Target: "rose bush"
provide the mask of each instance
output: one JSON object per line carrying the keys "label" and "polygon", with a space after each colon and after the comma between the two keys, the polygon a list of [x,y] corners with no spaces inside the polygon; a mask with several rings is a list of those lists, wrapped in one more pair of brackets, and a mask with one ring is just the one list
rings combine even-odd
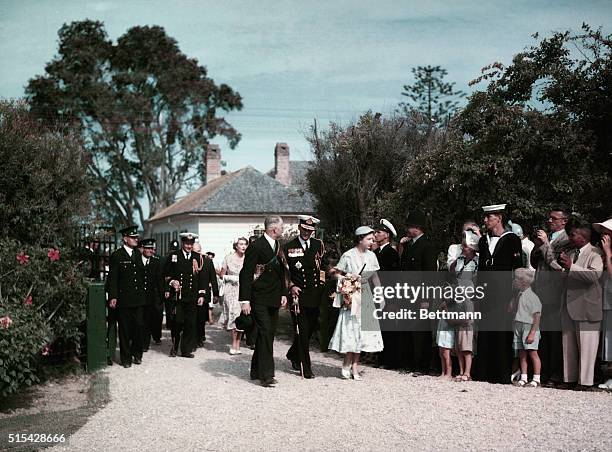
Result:
{"label": "rose bush", "polygon": [[55,347],[69,348],[77,353],[81,336],[80,326],[85,319],[86,284],[83,275],[75,266],[75,261],[64,258],[64,254],[69,255],[56,248],[33,246],[24,246],[13,240],[5,239],[0,241],[0,396],[5,396],[14,392],[24,385],[30,385],[37,382],[43,356],[53,355]]}

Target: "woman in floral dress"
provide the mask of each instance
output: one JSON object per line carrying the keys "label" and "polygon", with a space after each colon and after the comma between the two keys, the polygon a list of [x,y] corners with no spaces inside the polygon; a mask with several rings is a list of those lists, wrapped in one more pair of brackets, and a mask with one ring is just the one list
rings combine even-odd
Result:
{"label": "woman in floral dress", "polygon": [[241,354],[240,347],[241,332],[236,329],[235,321],[238,316],[240,316],[241,306],[238,300],[239,292],[239,274],[244,262],[244,254],[248,244],[248,239],[240,237],[233,245],[235,252],[227,256],[223,262],[220,273],[220,277],[223,278],[224,286],[223,312],[219,321],[222,326],[231,332],[232,343],[229,353],[233,355]]}
{"label": "woman in floral dress", "polygon": [[342,377],[346,379],[362,380],[358,368],[360,352],[380,352],[383,348],[383,342],[378,321],[374,318],[373,314],[375,307],[372,294],[371,284],[379,285],[377,272],[379,265],[376,256],[370,249],[374,242],[374,230],[367,226],[360,226],[355,232],[355,247],[349,250],[342,255],[336,267],[337,273],[341,275],[339,279],[339,287],[343,286],[343,278],[350,278],[354,275],[360,275],[359,279],[361,286],[360,293],[353,294],[350,306],[345,302],[345,298],[341,293],[337,293],[336,300],[333,306],[341,308],[336,327],[328,348],[346,354],[342,369]]}

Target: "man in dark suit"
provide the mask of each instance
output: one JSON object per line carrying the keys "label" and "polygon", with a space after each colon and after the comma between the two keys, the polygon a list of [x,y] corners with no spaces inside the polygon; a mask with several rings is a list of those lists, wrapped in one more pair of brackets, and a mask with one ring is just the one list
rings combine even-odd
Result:
{"label": "man in dark suit", "polygon": [[[400,270],[400,260],[399,253],[391,245],[391,239],[397,236],[397,232],[391,222],[385,219],[382,219],[375,229],[374,237],[378,246],[374,251],[380,267],[379,278],[382,286],[393,284],[393,276],[385,273],[387,272],[396,272]],[[400,331],[392,331],[383,327],[388,326],[390,322],[381,323],[381,331],[383,339],[384,347],[383,351],[379,354],[379,364],[382,364],[385,368],[394,369],[401,367],[400,354],[402,335]],[[393,306],[388,306],[388,309],[395,310]]]}
{"label": "man in dark suit", "polygon": [[211,313],[209,308],[212,304],[213,299],[219,296],[219,288],[214,264],[212,259],[207,256],[210,253],[202,254],[198,266],[198,273],[200,281],[199,285],[201,293],[205,293],[205,301],[203,305],[197,307],[197,347],[203,347],[206,339],[205,332],[205,327],[206,323],[210,318]]}
{"label": "man in dark suit", "polygon": [[271,387],[275,384],[274,373],[273,343],[278,317],[279,307],[285,307],[287,303],[286,262],[278,240],[281,236],[283,231],[283,220],[278,216],[269,216],[264,221],[265,233],[251,244],[247,248],[242,269],[239,276],[239,299],[241,303],[243,313],[252,315],[258,331],[252,360],[250,373],[251,379],[259,379],[263,387]]}
{"label": "man in dark suit", "polygon": [[204,303],[205,288],[200,287],[201,280],[195,267],[199,265],[200,255],[193,251],[193,245],[198,235],[193,233],[186,232],[180,234],[182,246],[181,250],[171,253],[169,257],[167,274],[169,285],[174,291],[176,299],[173,339],[173,345],[170,356],[175,357],[180,350],[181,357],[194,358],[193,352],[196,346],[196,330],[197,306]]}
{"label": "man in dark suit", "polygon": [[[423,283],[427,284],[432,282],[433,272],[437,272],[437,254],[429,239],[425,234],[426,220],[424,213],[416,210],[409,212],[406,222],[407,226],[407,235],[400,240],[401,249],[400,266],[402,271],[410,272],[409,279],[412,284],[419,285]],[[415,325],[415,331],[411,331],[406,334],[406,340],[402,341],[401,359],[403,366],[413,370],[415,375],[429,373],[432,359],[432,341],[431,326],[429,320],[420,319],[411,324]],[[427,299],[417,301],[417,309],[429,309],[429,303]]]}
{"label": "man in dark suit", "polygon": [[321,267],[321,263],[324,252],[323,242],[313,237],[315,230],[315,226],[321,221],[311,216],[299,215],[299,235],[284,246],[284,251],[289,269],[289,290],[292,300],[292,320],[299,330],[299,335],[294,333],[294,340],[286,356],[291,361],[293,369],[303,372],[302,377],[309,379],[314,378],[309,352],[309,345],[311,337],[317,326],[322,293],[325,283],[325,274]]}
{"label": "man in dark suit", "polygon": [[142,258],[144,269],[144,287],[146,302],[144,314],[144,321],[143,350],[145,353],[149,349],[151,338],[157,345],[161,344],[161,328],[163,313],[163,304],[165,288],[160,259],[155,254],[156,241],[152,238],[141,240],[142,250]]}
{"label": "man in dark suit", "polygon": [[146,303],[144,288],[144,268],[141,254],[136,248],[138,244],[138,234],[136,226],[130,226],[119,231],[123,237],[123,246],[115,251],[110,257],[110,268],[108,280],[109,309],[117,309],[121,363],[126,368],[131,367],[132,363],[141,364],[142,360],[143,340],[142,335],[144,323],[144,307]]}
{"label": "man in dark suit", "polygon": [[475,363],[475,375],[479,380],[494,383],[510,383],[512,358],[513,324],[514,315],[509,308],[513,295],[513,270],[523,266],[521,239],[509,229],[505,229],[506,219],[506,203],[496,205],[483,206],[485,226],[488,232],[479,239],[479,285],[486,287],[485,298],[479,307],[483,317],[478,327],[477,352]]}

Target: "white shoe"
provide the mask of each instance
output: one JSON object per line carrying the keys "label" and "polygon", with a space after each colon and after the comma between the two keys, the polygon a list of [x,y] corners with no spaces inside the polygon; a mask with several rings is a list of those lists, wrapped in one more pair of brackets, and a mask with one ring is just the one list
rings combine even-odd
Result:
{"label": "white shoe", "polygon": [[357,381],[362,381],[363,379],[359,373],[353,373],[351,370],[351,375],[354,380]]}
{"label": "white shoe", "polygon": [[349,366],[348,368],[342,367],[341,374],[343,379],[350,379],[351,377],[351,371]]}
{"label": "white shoe", "polygon": [[605,383],[598,385],[599,390],[600,389],[604,389],[611,390],[612,388],[612,378],[610,379],[608,379]]}
{"label": "white shoe", "polygon": [[230,348],[229,354],[231,355],[235,355],[240,354],[242,353],[238,350],[236,350],[232,348]]}

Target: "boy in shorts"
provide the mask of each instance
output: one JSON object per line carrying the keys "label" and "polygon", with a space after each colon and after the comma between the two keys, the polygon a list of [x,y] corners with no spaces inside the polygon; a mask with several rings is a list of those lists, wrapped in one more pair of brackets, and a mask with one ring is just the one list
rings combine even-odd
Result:
{"label": "boy in shorts", "polygon": [[[540,336],[539,326],[542,306],[539,298],[531,289],[534,277],[534,272],[524,268],[520,268],[515,271],[514,287],[520,291],[517,297],[518,301],[517,309],[514,322],[514,334],[513,347],[515,351],[518,351],[520,371],[518,369],[513,375],[513,381],[520,374],[520,378],[516,384],[518,386],[525,387],[536,387],[540,386],[540,380],[541,364],[538,352]],[[528,355],[533,367],[533,379],[529,383],[527,380],[528,364],[527,357]]]}

